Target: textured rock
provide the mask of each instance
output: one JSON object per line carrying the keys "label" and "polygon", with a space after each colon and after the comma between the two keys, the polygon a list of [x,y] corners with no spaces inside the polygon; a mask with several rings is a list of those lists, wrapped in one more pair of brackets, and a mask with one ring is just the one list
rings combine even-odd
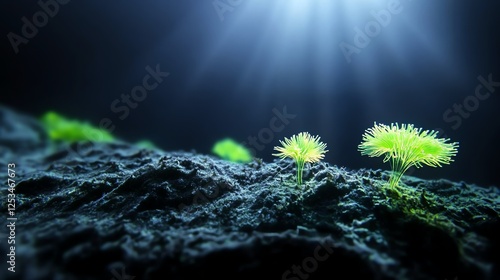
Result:
{"label": "textured rock", "polygon": [[[294,166],[292,161],[258,162],[235,164],[202,154],[141,149],[126,143],[99,144],[86,142],[70,145],[60,144],[50,149],[43,145],[34,145],[29,155],[23,153],[16,157],[1,157],[0,162],[4,168],[10,160],[17,164],[16,208],[16,279],[133,279],[190,279],[194,278],[313,279],[334,279],[346,275],[353,279],[499,279],[500,265],[498,260],[500,223],[499,190],[495,187],[488,188],[444,180],[429,181],[407,176],[403,178],[404,187],[398,193],[383,188],[389,174],[380,170],[349,170],[324,163],[312,165],[304,175],[305,187],[296,188]],[[7,203],[3,198],[1,212],[7,214]],[[0,245],[1,252],[8,251],[5,239]],[[0,177],[4,183],[8,178],[3,171]],[[12,275],[2,266],[2,274]]]}
{"label": "textured rock", "polygon": [[4,106],[0,105],[0,158],[6,159],[9,157],[23,156],[29,153],[38,152],[46,146],[48,141],[45,131],[40,123],[35,119],[31,117],[15,111]]}

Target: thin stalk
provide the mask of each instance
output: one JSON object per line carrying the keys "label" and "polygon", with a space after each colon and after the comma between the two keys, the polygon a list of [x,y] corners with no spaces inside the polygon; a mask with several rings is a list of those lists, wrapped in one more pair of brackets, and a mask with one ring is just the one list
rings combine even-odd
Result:
{"label": "thin stalk", "polygon": [[412,164],[403,164],[401,160],[395,159],[393,158],[391,161],[392,173],[389,180],[389,184],[390,188],[394,190],[397,187],[400,180],[404,174],[409,168]]}
{"label": "thin stalk", "polygon": [[300,160],[296,162],[297,168],[297,181],[299,187],[302,183],[302,179],[303,171],[305,163],[305,162]]}

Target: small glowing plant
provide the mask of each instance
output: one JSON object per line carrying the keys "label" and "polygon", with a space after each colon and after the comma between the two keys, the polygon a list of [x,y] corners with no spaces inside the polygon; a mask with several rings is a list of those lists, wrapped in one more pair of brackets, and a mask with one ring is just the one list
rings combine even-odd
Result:
{"label": "small glowing plant", "polygon": [[278,151],[278,153],[272,155],[277,156],[283,159],[288,157],[293,159],[295,161],[297,169],[297,182],[299,186],[302,184],[302,176],[305,163],[311,163],[318,162],[324,158],[324,154],[327,152],[325,143],[320,142],[320,136],[312,136],[306,132],[302,132],[297,135],[294,135],[290,138],[285,138],[284,142],[280,140],[282,147],[274,147],[274,150]]}
{"label": "small glowing plant", "polygon": [[449,139],[439,138],[435,138],[439,132],[426,130],[424,131],[420,128],[416,128],[411,124],[403,124],[400,126],[396,124],[387,125],[375,123],[373,127],[366,130],[363,136],[362,143],[357,147],[362,155],[366,155],[372,157],[377,157],[384,155],[384,162],[389,161],[392,169],[392,173],[389,182],[390,189],[395,189],[404,173],[412,166],[419,168],[425,165],[433,167],[440,167],[444,164],[448,164],[454,160],[451,158],[457,154],[458,142],[448,143]]}
{"label": "small glowing plant", "polygon": [[225,138],[215,143],[212,149],[212,152],[221,158],[230,161],[240,163],[246,163],[252,161],[253,157],[249,149],[242,145],[236,142],[230,138]]}
{"label": "small glowing plant", "polygon": [[92,126],[90,123],[77,120],[69,119],[62,115],[53,111],[48,111],[41,117],[41,121],[45,128],[50,139],[56,141],[62,141],[71,142],[92,140],[98,142],[111,142],[115,140],[114,136],[106,130]]}

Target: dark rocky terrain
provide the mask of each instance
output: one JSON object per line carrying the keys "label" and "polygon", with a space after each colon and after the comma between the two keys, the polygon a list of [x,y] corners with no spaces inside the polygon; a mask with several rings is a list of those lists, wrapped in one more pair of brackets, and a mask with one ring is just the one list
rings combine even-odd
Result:
{"label": "dark rocky terrain", "polygon": [[[304,175],[305,186],[298,188],[295,183],[295,165],[290,161],[261,162],[257,160],[248,164],[238,164],[193,152],[171,152],[141,149],[131,144],[119,142],[108,144],[85,142],[70,144],[50,142],[36,121],[3,108],[0,112],[0,177],[2,182],[7,182],[7,163],[16,163],[16,273],[7,271],[8,233],[4,226],[0,248],[3,257],[0,278],[36,280],[41,279],[240,279],[500,279],[500,223],[499,190],[496,186],[485,187],[445,180],[426,180],[405,175],[399,193],[383,187],[390,173],[379,170],[349,170],[324,163],[312,165]],[[3,185],[1,211],[5,223],[7,211],[7,186]]]}

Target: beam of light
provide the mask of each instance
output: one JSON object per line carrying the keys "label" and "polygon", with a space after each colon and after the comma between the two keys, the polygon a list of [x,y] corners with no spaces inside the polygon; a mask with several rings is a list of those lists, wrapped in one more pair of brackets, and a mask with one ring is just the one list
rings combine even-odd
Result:
{"label": "beam of light", "polygon": [[[223,22],[218,22],[212,31],[215,36],[211,45],[207,46],[191,82],[194,87],[203,82],[207,74],[216,71],[224,70],[228,72],[228,79],[236,84],[233,89],[236,95],[237,91],[252,90],[257,97],[264,99],[278,87],[285,91],[304,87],[313,89],[315,94],[333,94],[342,90],[338,85],[345,86],[341,79],[351,74],[367,95],[376,95],[376,88],[387,68],[399,67],[401,72],[410,74],[414,64],[423,55],[436,55],[436,67],[440,67],[444,73],[453,73],[456,77],[459,64],[454,57],[446,52],[438,34],[433,34],[432,26],[425,25],[414,13],[424,10],[428,11],[426,16],[446,23],[446,17],[441,13],[446,4],[433,1],[428,2],[404,0],[344,0],[340,1],[324,0],[279,0],[275,1],[245,1],[226,16]],[[379,25],[379,30],[367,46],[360,47],[355,44],[355,27],[366,32],[366,26],[374,22]],[[390,21],[385,27],[377,22],[372,13],[387,10],[398,6],[399,13],[390,15]],[[351,63],[347,62],[346,57],[339,46],[342,41],[356,47],[358,52],[350,55]],[[447,7],[448,12],[453,9]]]}

